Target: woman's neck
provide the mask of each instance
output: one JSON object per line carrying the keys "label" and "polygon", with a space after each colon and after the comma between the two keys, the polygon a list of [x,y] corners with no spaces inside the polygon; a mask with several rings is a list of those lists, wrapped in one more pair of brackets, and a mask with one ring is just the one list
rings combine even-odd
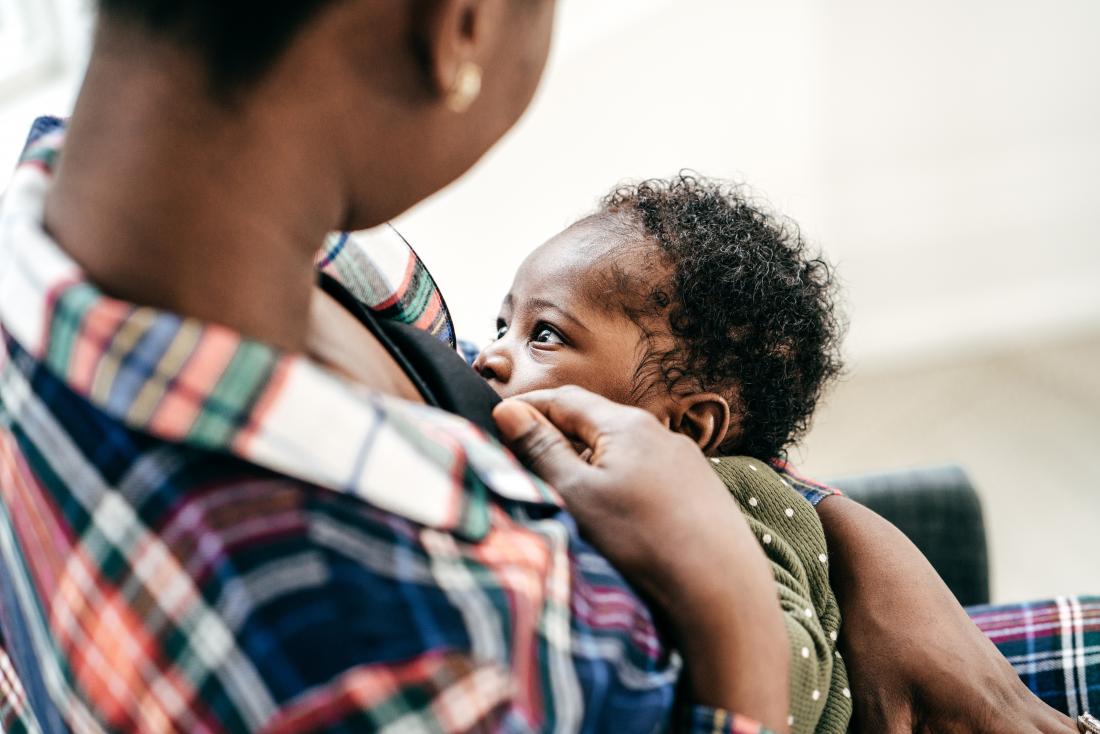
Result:
{"label": "woman's neck", "polygon": [[169,47],[140,53],[156,60],[138,70],[117,54],[126,52],[126,38],[107,39],[111,52],[94,56],[72,120],[45,211],[46,228],[107,295],[230,326],[241,333],[287,350],[300,351],[306,346],[313,275],[313,255],[328,231],[339,226],[343,217],[337,165],[326,160],[306,129],[294,130],[296,120],[288,107],[262,100],[233,110],[211,101],[201,68]]}

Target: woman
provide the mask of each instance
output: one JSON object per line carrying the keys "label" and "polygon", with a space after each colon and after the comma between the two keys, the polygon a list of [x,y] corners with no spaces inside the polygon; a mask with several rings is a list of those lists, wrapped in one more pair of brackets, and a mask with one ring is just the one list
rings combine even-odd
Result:
{"label": "woman", "polygon": [[[550,0],[423,0],[408,3],[101,0],[95,49],[72,122],[31,146],[6,196],[0,227],[0,319],[5,335],[2,448],[4,452],[0,637],[14,667],[4,666],[5,728],[43,730],[559,729],[650,730],[671,718],[677,678],[689,697],[677,713],[684,727],[743,732],[785,728],[783,654],[763,559],[697,452],[635,414],[573,390],[508,404],[495,415],[517,451],[561,490],[572,512],[465,423],[416,403],[447,404],[447,367],[430,356],[415,364],[395,343],[418,339],[349,300],[350,284],[314,288],[313,245],[329,230],[367,229],[391,218],[461,175],[513,124],[531,97],[545,58],[552,13]],[[839,501],[821,515],[839,555],[862,563],[837,563],[846,616],[858,634],[909,649],[922,635],[886,622],[899,603],[945,623],[934,638],[983,672],[980,681],[945,687],[935,674],[955,668],[936,658],[927,667],[860,656],[860,636],[849,639],[854,670],[872,680],[889,675],[914,696],[879,702],[892,723],[967,721],[975,703],[995,702],[1016,731],[1073,730],[1024,696],[1014,675],[997,665],[933,578],[922,577],[930,592],[877,600],[880,565],[921,561],[871,517]],[[657,639],[652,616],[605,558],[647,594],[683,653],[684,669]],[[579,464],[553,423],[606,448],[595,465]],[[690,535],[699,557],[667,557],[662,541]],[[379,258],[370,276],[397,270],[422,278],[414,261]],[[660,488],[675,481],[692,494],[671,507]],[[626,492],[632,511],[607,523]],[[442,304],[426,286],[411,301]],[[576,532],[573,516],[599,550],[597,554]],[[734,573],[715,583],[713,563]],[[374,303],[382,316],[400,297]]]}
{"label": "woman", "polygon": [[[406,3],[338,2],[248,3],[102,0],[93,56],[71,123],[49,131],[29,148],[4,201],[2,263],[6,348],[3,511],[2,638],[18,677],[13,714],[31,730],[193,731],[432,730],[655,730],[676,716],[684,728],[740,732],[786,727],[785,641],[766,565],[742,522],[701,459],[679,443],[654,447],[698,497],[689,516],[665,522],[650,504],[652,531],[666,536],[690,530],[704,555],[728,561],[734,583],[714,584],[700,559],[661,559],[653,542],[593,551],[555,495],[467,423],[425,405],[446,398],[448,382],[431,380],[431,364],[402,361],[386,322],[352,303],[339,283],[315,288],[313,253],[328,231],[377,226],[455,179],[513,124],[534,92],[546,55],[553,9],[550,0],[432,0]],[[634,574],[683,652],[684,666],[657,635],[653,615],[619,573]],[[615,479],[641,492],[674,478],[621,472]],[[376,262],[378,276],[410,264],[407,254]],[[672,699],[680,680],[691,697],[674,712]],[[437,302],[429,288],[412,293]]]}

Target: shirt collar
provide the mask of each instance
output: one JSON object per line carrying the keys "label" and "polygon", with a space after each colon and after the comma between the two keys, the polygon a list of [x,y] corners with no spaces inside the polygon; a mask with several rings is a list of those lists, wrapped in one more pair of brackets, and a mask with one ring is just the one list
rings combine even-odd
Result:
{"label": "shirt collar", "polygon": [[[374,505],[418,523],[476,538],[488,530],[489,502],[485,489],[502,498],[534,504],[558,504],[558,497],[470,423],[455,416],[365,390],[302,355],[286,353],[221,326],[113,299],[99,291],[42,227],[44,203],[65,133],[61,124],[36,137],[27,148],[0,208],[0,328],[38,361],[96,407],[131,428],[166,440],[231,454],[286,475],[364,498]],[[453,330],[445,305],[429,274],[409,247],[391,228],[373,236],[340,234],[330,237],[318,257],[318,266],[341,281],[349,291],[381,316],[415,324],[453,343]]]}

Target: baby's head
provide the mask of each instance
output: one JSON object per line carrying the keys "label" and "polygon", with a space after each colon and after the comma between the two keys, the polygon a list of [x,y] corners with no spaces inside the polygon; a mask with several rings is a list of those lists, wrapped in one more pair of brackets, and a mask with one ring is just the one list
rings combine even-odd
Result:
{"label": "baby's head", "polygon": [[474,367],[505,397],[537,389],[576,384],[616,401],[646,408],[673,429],[693,437],[708,454],[743,454],[765,459],[779,458],[804,432],[824,387],[840,370],[839,343],[842,326],[835,310],[832,268],[809,250],[795,225],[755,205],[741,188],[683,174],[669,181],[653,180],[616,189],[604,201],[598,212],[572,225],[533,252],[521,266],[499,312],[496,339],[479,357]]}

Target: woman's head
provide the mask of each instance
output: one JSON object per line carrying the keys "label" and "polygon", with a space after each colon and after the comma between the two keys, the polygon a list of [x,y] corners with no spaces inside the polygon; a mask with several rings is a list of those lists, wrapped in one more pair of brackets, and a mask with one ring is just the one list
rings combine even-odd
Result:
{"label": "woman's head", "polygon": [[[111,74],[121,71],[168,75],[152,82],[180,96],[196,92],[185,76],[190,68],[205,83],[200,93],[228,112],[227,120],[267,123],[251,127],[277,147],[309,140],[313,155],[322,159],[344,180],[335,184],[346,199],[343,227],[359,230],[385,221],[458,177],[514,124],[531,99],[547,56],[555,0],[407,0],[400,2],[358,0],[99,0],[100,17],[95,56],[113,56]],[[131,96],[128,104],[143,104]]]}
{"label": "woman's head", "polygon": [[[578,384],[616,400],[647,408],[673,428],[694,436],[707,451],[776,458],[804,432],[824,387],[840,371],[839,344],[842,329],[835,309],[831,267],[809,251],[796,226],[755,204],[743,189],[684,174],[667,181],[653,180],[616,189],[604,201],[599,211],[549,241],[523,263],[500,315],[501,337],[485,351],[476,366],[504,396],[565,383]],[[573,343],[567,322],[553,318],[558,310],[568,310],[586,329]]]}

